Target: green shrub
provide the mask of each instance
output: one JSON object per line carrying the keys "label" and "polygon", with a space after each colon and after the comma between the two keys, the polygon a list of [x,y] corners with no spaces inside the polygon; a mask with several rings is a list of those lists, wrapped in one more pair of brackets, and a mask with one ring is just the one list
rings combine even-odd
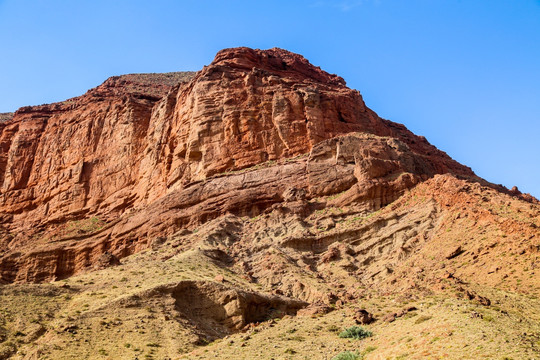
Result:
{"label": "green shrub", "polygon": [[361,360],[361,356],[356,352],[346,351],[344,351],[333,357],[331,360]]}
{"label": "green shrub", "polygon": [[371,331],[365,329],[359,326],[353,326],[347,329],[346,329],[339,334],[340,339],[341,338],[348,338],[357,339],[357,340],[372,336],[373,335]]}

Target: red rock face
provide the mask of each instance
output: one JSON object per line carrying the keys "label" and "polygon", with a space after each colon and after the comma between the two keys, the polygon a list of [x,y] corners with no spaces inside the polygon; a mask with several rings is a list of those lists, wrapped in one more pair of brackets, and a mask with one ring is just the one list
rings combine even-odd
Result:
{"label": "red rock face", "polygon": [[[196,74],[182,73],[116,76],[82,96],[60,103],[19,109],[11,120],[0,122],[0,198],[1,234],[0,270],[3,281],[41,281],[56,277],[64,277],[92,265],[105,252],[121,257],[142,249],[152,237],[201,223],[227,212],[252,215],[283,201],[286,189],[302,189],[308,198],[346,191],[350,192],[349,201],[365,202],[367,206],[379,207],[392,201],[405,190],[438,173],[450,173],[462,177],[476,178],[474,173],[402,126],[380,118],[365,105],[359,92],[348,88],[343,79],[314,66],[301,56],[281,49],[261,50],[237,48],[220,51],[212,63]],[[70,221],[96,218],[108,225],[75,234],[63,232]],[[264,163],[263,168],[243,174],[238,171]],[[283,160],[304,154],[308,156],[287,163]]]}
{"label": "red rock face", "polygon": [[167,82],[167,77],[160,83],[156,85],[138,75],[128,75],[123,77],[113,77],[97,88],[80,97],[56,104],[22,108],[16,112],[14,119],[1,125],[0,143],[2,150],[0,157],[0,176],[2,212],[14,215],[14,220],[42,222],[44,220],[59,221],[79,213],[94,212],[104,205],[110,210],[132,201],[126,189],[131,187],[137,179],[137,166],[140,161],[140,154],[144,149],[144,141],[153,106],[172,87]]}

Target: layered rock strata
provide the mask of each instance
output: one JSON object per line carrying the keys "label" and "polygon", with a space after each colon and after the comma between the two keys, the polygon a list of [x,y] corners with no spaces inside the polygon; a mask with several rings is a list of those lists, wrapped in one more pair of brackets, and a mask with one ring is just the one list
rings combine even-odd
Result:
{"label": "layered rock strata", "polygon": [[82,96],[59,103],[18,109],[12,120],[0,122],[0,201],[1,231],[0,270],[3,281],[41,281],[69,276],[94,264],[107,251],[120,258],[147,247],[153,238],[196,226],[225,213],[253,216],[291,200],[299,201],[297,211],[305,214],[314,210],[311,200],[321,196],[347,192],[340,204],[361,203],[373,210],[396,200],[406,190],[436,174],[449,173],[459,177],[479,180],[469,168],[458,163],[403,126],[380,118],[365,105],[359,92],[347,87],[343,79],[312,65],[301,56],[281,49],[259,50],[236,48],[220,51],[212,63],[196,73],[143,74],[114,77]]}

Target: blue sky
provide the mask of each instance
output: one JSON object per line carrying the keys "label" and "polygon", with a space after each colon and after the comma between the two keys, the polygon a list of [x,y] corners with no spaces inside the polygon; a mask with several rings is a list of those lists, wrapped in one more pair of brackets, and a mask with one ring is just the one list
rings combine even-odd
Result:
{"label": "blue sky", "polygon": [[0,112],[14,111],[21,106],[53,102],[79,95],[113,75],[128,73],[197,70],[211,61],[219,49],[237,46],[264,48],[279,47],[300,53],[316,65],[344,77],[350,87],[360,90],[367,104],[381,116],[404,124],[415,133],[426,136],[429,141],[488,180],[540,196],[540,0],[367,0],[229,1],[217,0],[195,1],[116,1],[0,0]]}

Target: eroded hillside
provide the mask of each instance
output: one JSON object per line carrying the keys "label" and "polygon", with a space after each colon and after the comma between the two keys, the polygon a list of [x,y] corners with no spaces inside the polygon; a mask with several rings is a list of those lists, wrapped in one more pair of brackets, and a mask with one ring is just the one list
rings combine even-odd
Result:
{"label": "eroded hillside", "polygon": [[[29,359],[134,358],[329,359],[344,351],[358,352],[357,358],[497,358],[530,359],[540,356],[540,276],[540,205],[532,196],[488,183],[401,125],[380,118],[365,105],[358,91],[347,88],[343,79],[319,69],[300,56],[280,49],[258,50],[239,48],[220,51],[212,63],[197,73],[143,74],[114,77],[80,97],[56,104],[22,108],[0,126],[0,198],[1,232],[0,264],[1,286],[0,358]],[[337,332],[356,324],[368,327],[374,335],[359,341],[339,338]]]}

